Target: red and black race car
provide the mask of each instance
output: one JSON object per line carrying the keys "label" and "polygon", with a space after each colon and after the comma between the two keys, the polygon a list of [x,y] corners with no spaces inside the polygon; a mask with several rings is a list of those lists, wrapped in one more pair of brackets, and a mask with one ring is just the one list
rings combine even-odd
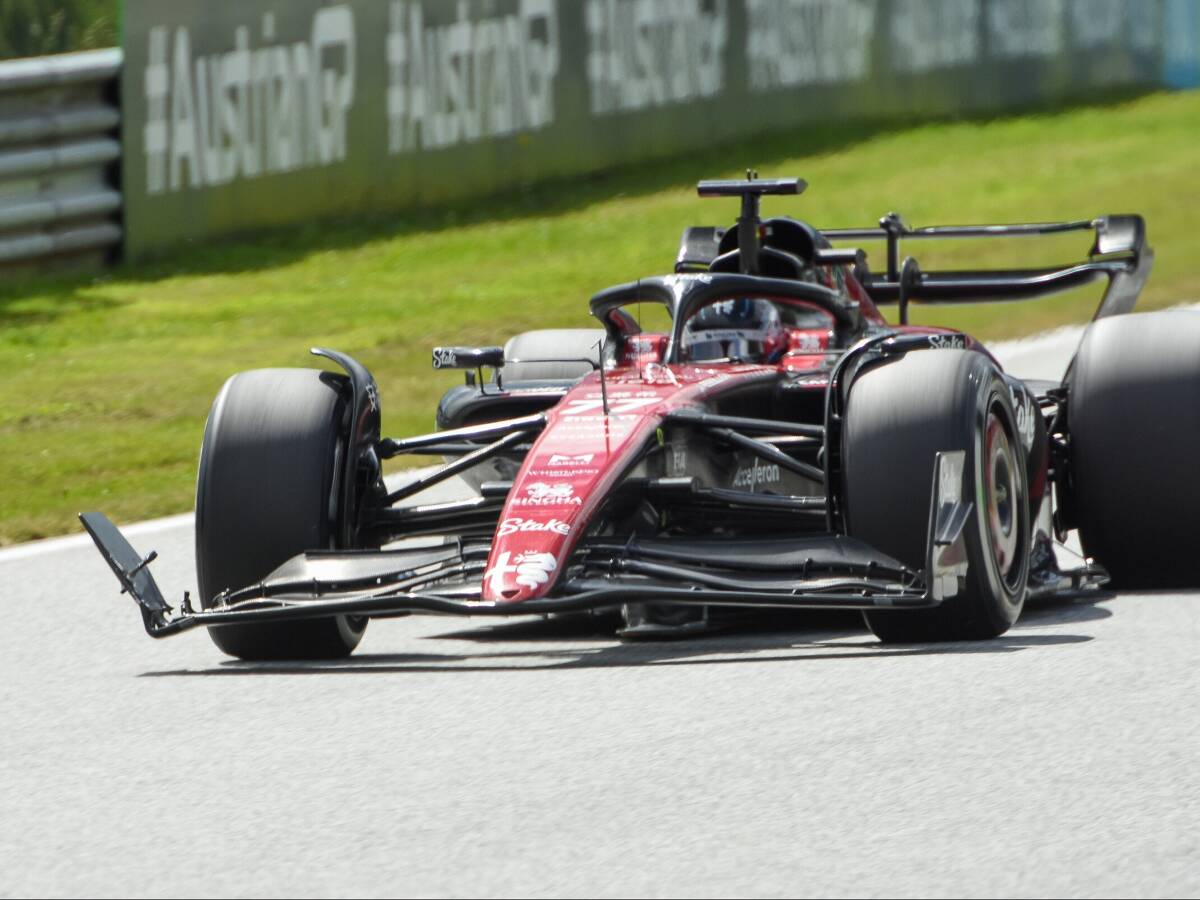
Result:
{"label": "red and black race car", "polygon": [[[709,629],[748,607],[863,610],[869,628],[884,642],[993,638],[1011,627],[1030,597],[1080,590],[1109,578],[1131,587],[1195,584],[1188,519],[1198,503],[1200,316],[1179,311],[1128,316],[1153,264],[1141,217],[1129,215],[1051,224],[912,228],[892,214],[874,228],[823,231],[790,217],[760,218],[762,195],[801,193],[803,181],[748,179],[700,183],[700,195],[741,199],[735,228],[687,228],[673,273],[606,289],[590,300],[601,329],[531,332],[498,347],[434,349],[433,367],[466,370],[466,383],[444,396],[435,433],[395,440],[380,435],[380,399],[372,375],[355,360],[331,350],[313,350],[344,370],[255,370],[232,376],[214,402],[201,449],[196,509],[199,606],[168,607],[142,559],[101,513],[80,517],[157,638],[205,625],[222,651],[246,659],[332,657],[352,652],[370,619],[419,613],[502,616],[617,611],[626,637],[667,637]],[[956,331],[907,325],[909,304],[1036,298],[1100,279],[1109,285],[1064,383],[1031,383],[1008,375],[977,341]],[[899,248],[910,239],[1043,235],[1077,230],[1095,235],[1088,259],[1065,267],[1002,271],[924,271]],[[381,462],[405,454],[442,456],[446,465],[393,490],[384,483]],[[457,475],[475,489],[468,499],[421,504],[419,493]],[[1062,570],[1055,544],[1076,527],[1089,558]],[[886,246],[886,271],[871,273],[862,250],[843,245],[875,241]],[[639,324],[653,308],[666,326],[651,333]],[[880,304],[898,304],[898,325],[883,319]]]}

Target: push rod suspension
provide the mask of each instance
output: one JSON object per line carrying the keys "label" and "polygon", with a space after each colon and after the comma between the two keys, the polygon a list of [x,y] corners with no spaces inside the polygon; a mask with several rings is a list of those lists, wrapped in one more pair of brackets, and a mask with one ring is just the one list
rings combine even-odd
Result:
{"label": "push rod suspension", "polygon": [[413,480],[388,494],[385,503],[390,506],[401,500],[421,492],[500,453],[525,439],[529,432],[523,430],[512,432],[491,444],[484,446],[453,461],[424,477]]}
{"label": "push rod suspension", "polygon": [[762,458],[819,483],[823,483],[825,479],[825,471],[815,466],[798,460],[770,444],[746,436],[730,429],[722,428],[708,428],[709,432],[722,441],[739,446],[754,453]]}
{"label": "push rod suspension", "polygon": [[402,439],[384,439],[378,444],[377,452],[381,459],[388,459],[399,455],[413,453],[428,453],[430,448],[449,443],[479,441],[498,438],[516,432],[526,433],[540,431],[545,427],[546,418],[543,413],[533,415],[444,431]]}
{"label": "push rod suspension", "polygon": [[742,417],[728,416],[688,409],[680,409],[668,413],[665,418],[666,423],[707,427],[720,427],[734,429],[739,431],[775,435],[786,435],[823,438],[825,430],[822,425],[797,423]]}

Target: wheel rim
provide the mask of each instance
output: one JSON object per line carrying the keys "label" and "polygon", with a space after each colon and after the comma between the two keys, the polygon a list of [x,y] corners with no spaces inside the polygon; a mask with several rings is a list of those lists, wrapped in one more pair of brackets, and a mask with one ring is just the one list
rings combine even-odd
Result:
{"label": "wheel rim", "polygon": [[985,504],[989,547],[998,572],[1005,583],[1011,586],[1015,578],[1020,575],[1021,529],[1019,516],[1020,504],[1024,503],[1023,480],[1018,476],[1017,461],[1010,438],[1000,418],[993,410],[988,415],[985,442],[985,498]]}

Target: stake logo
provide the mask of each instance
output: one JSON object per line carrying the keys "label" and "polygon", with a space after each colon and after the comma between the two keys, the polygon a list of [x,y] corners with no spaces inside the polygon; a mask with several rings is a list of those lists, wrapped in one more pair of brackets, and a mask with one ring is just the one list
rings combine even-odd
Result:
{"label": "stake logo", "polygon": [[929,346],[933,349],[966,349],[966,340],[964,336],[960,334],[932,334],[928,336]]}
{"label": "stake logo", "polygon": [[485,578],[493,592],[499,592],[504,589],[506,576],[516,574],[515,584],[531,588],[536,588],[547,583],[557,567],[553,554],[542,552],[519,553],[514,558],[509,551],[504,551],[497,559],[497,564],[485,574]]}
{"label": "stake logo", "polygon": [[1036,434],[1034,417],[1029,400],[1024,390],[1019,389],[1010,385],[1010,394],[1016,419],[1017,430],[1026,449],[1031,450]]}
{"label": "stake logo", "polygon": [[556,518],[544,521],[514,517],[505,519],[498,527],[497,532],[498,536],[506,536],[517,533],[551,533],[565,536],[570,533],[571,525]]}

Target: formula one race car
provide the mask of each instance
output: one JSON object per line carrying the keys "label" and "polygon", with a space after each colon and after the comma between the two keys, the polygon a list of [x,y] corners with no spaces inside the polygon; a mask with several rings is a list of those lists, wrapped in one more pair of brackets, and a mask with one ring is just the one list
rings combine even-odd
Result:
{"label": "formula one race car", "polygon": [[[168,607],[142,559],[102,514],[80,517],[156,638],[205,625],[222,651],[246,659],[336,657],[352,652],[370,619],[419,613],[506,616],[604,610],[618,615],[626,637],[663,637],[700,632],[749,607],[863,610],[868,627],[883,641],[951,641],[997,637],[1014,623],[1028,598],[1085,589],[1109,578],[1128,588],[1196,584],[1187,519],[1200,502],[1195,460],[1200,447],[1200,315],[1176,311],[1128,316],[1152,266],[1143,220],[1134,214],[1049,224],[911,228],[891,213],[875,229],[819,230],[794,218],[760,218],[762,195],[799,195],[802,180],[701,182],[700,195],[741,199],[735,228],[686,228],[674,272],[603,290],[589,304],[602,329],[528,332],[499,347],[437,347],[433,368],[466,370],[466,384],[448,391],[437,412],[438,431],[405,439],[382,438],[376,381],[360,363],[332,350],[313,350],[344,370],[254,370],[230,377],[214,402],[201,449],[196,506],[196,550],[200,606]],[[1107,278],[1107,289],[1063,384],[1023,381],[1008,375],[978,342],[960,332],[907,325],[909,304],[1036,298]],[[926,272],[899,251],[904,240],[1048,235],[1076,230],[1094,233],[1088,260],[1056,269]],[[442,456],[446,465],[391,490],[381,476],[381,461],[407,454]],[[467,499],[421,504],[416,494],[457,475],[475,489]],[[1055,543],[1076,527],[1088,558],[1060,565]],[[835,245],[884,241],[887,270],[872,274],[862,250]],[[664,331],[642,331],[638,310],[654,304],[670,315]],[[897,303],[899,324],[889,326],[876,307]]]}

